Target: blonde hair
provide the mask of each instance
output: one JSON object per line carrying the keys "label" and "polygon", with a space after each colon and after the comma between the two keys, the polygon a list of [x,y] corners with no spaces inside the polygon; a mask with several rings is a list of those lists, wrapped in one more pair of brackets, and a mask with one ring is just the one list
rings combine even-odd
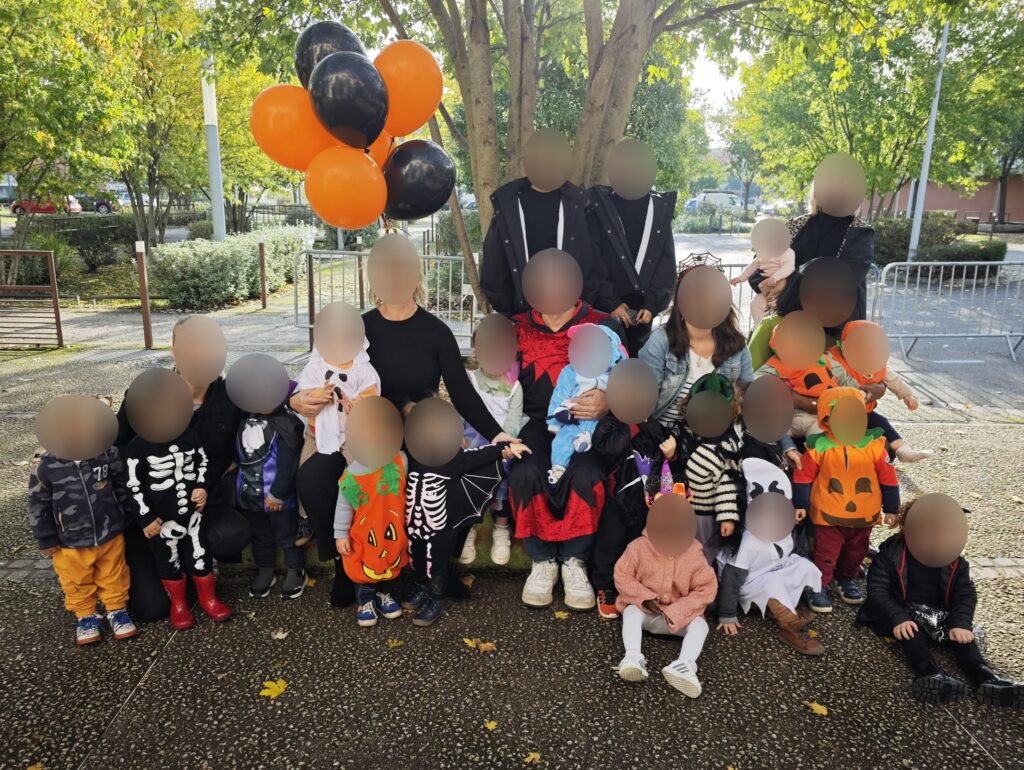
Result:
{"label": "blonde hair", "polygon": [[820,207],[814,192],[814,183],[813,179],[808,189],[807,205],[808,213],[813,216],[820,212]]}
{"label": "blonde hair", "polygon": [[[412,300],[419,306],[426,307],[427,297],[426,289],[423,282],[422,270],[420,270],[418,283],[413,293]],[[385,303],[376,295],[372,288],[370,288],[370,298],[374,307],[379,307]]]}

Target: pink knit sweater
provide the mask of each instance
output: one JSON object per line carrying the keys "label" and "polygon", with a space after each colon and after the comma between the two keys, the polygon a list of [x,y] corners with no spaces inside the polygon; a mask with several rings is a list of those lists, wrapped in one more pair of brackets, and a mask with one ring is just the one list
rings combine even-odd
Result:
{"label": "pink knit sweater", "polygon": [[714,572],[705,559],[701,544],[695,540],[687,551],[674,559],[660,555],[649,541],[646,531],[641,536],[630,543],[614,567],[614,580],[618,595],[616,606],[620,613],[629,605],[641,606],[644,601],[653,600],[659,604],[666,619],[667,626],[674,632],[687,626],[693,619],[702,615],[707,605],[713,601],[717,592],[717,580]]}

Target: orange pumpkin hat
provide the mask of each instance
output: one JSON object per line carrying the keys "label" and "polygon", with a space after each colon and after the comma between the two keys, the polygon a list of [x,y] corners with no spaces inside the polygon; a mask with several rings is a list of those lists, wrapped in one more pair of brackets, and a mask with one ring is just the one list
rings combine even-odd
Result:
{"label": "orange pumpkin hat", "polygon": [[862,404],[866,402],[864,392],[858,388],[848,387],[831,387],[822,392],[817,403],[817,415],[819,423],[828,437],[834,441],[838,441],[832,431],[830,419],[826,422],[827,418],[831,418],[832,410],[841,399],[851,396],[858,399]]}

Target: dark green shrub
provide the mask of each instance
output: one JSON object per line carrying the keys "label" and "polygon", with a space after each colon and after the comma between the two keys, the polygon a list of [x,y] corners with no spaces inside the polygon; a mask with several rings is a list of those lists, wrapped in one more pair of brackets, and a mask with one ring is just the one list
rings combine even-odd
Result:
{"label": "dark green shrub", "polygon": [[118,260],[118,228],[114,217],[98,216],[94,217],[82,217],[76,224],[76,229],[67,232],[66,237],[69,244],[78,251],[79,256],[89,273],[95,273],[102,265],[115,264]]}
{"label": "dark green shrub", "polygon": [[[912,218],[887,218],[876,220],[872,224],[875,234],[875,262],[880,265],[906,261],[909,248],[912,223]],[[957,233],[957,226],[955,218],[949,214],[930,212],[923,217],[918,249],[920,253],[932,248],[950,244],[955,240]]]}
{"label": "dark green shrub", "polygon": [[189,209],[182,210],[172,210],[168,212],[166,219],[166,227],[180,227],[187,226],[194,222],[206,219],[208,214],[205,210],[200,211]]}
{"label": "dark green shrub", "polygon": [[[440,255],[455,256],[461,255],[462,251],[456,234],[451,211],[441,211],[438,217],[436,229],[436,253]],[[482,249],[482,236],[479,210],[467,210],[462,211],[471,248],[474,253],[480,253]]]}
{"label": "dark green shrub", "polygon": [[290,226],[303,225],[316,225],[321,222],[311,208],[296,207],[286,210],[285,219],[285,224]]}
{"label": "dark green shrub", "polygon": [[213,236],[213,224],[212,220],[207,220],[196,220],[188,224],[188,240],[196,240],[200,239],[207,240],[212,240]]}
{"label": "dark green shrub", "polygon": [[996,239],[990,241],[968,240],[958,240],[948,244],[919,250],[916,261],[925,262],[999,262],[1004,261],[1007,253],[1007,242]]}
{"label": "dark green shrub", "polygon": [[[356,251],[360,246],[357,238],[362,237],[361,250],[368,250],[380,236],[380,228],[376,223],[358,230],[344,230],[344,243],[340,250]],[[318,238],[315,245],[316,249],[329,250],[338,250],[337,230],[334,226],[328,225],[317,218],[318,227],[322,233],[322,237]]]}
{"label": "dark green shrub", "polygon": [[[26,248],[32,250],[53,251],[58,283],[74,268],[75,260],[75,253],[73,248],[60,236],[50,233],[41,233],[31,237]],[[48,273],[45,259],[38,257],[23,257],[19,259],[17,283],[21,285],[44,285],[48,283]]]}

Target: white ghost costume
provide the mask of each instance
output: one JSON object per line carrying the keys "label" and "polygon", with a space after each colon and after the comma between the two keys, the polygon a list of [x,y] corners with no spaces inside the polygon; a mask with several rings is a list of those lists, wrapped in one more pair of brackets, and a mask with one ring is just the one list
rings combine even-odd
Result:
{"label": "white ghost costume", "polygon": [[[721,551],[717,557],[721,577],[719,595],[719,623],[737,623],[737,605],[746,614],[753,604],[767,617],[769,600],[774,599],[790,610],[795,611],[804,589],[820,590],[821,572],[810,560],[795,554],[792,533],[775,542],[764,542],[747,528],[735,553]],[[742,461],[741,468],[746,482],[748,503],[763,492],[777,492],[791,500],[793,489],[788,478],[776,465],[757,458],[749,458]]]}
{"label": "white ghost costume", "polygon": [[331,454],[340,450],[345,443],[345,425],[347,416],[341,407],[340,393],[354,402],[361,393],[372,387],[380,395],[380,377],[370,362],[368,351],[369,343],[364,339],[362,348],[347,368],[336,367],[325,360],[314,344],[308,362],[301,372],[297,386],[299,390],[322,388],[329,383],[335,393],[336,403],[325,405],[313,422],[317,451],[323,454]]}

